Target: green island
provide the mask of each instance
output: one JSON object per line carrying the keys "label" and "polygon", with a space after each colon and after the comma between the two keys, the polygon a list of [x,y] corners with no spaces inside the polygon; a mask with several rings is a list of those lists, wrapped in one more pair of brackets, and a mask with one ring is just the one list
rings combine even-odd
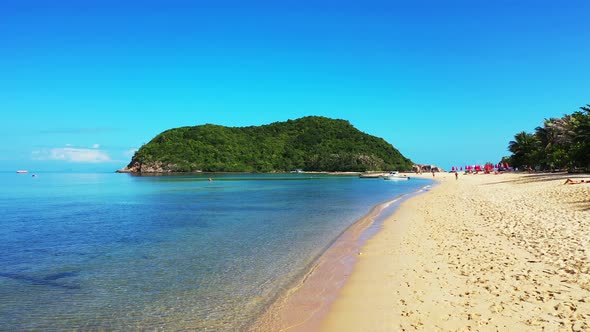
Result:
{"label": "green island", "polygon": [[299,119],[259,126],[239,127],[228,127],[210,124],[169,129],[159,134],[137,151],[128,165],[117,172],[145,173],[178,172],[284,172],[295,170],[331,172],[356,172],[393,170],[410,171],[413,164],[411,160],[405,157],[393,146],[383,139],[361,132],[345,120],[316,116],[307,116]]}

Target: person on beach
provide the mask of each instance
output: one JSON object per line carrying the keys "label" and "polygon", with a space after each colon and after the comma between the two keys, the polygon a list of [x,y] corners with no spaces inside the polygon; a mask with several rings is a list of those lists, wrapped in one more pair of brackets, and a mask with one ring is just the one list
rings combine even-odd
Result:
{"label": "person on beach", "polygon": [[585,182],[585,180],[576,181],[569,178],[563,183],[566,184],[577,184],[586,183],[590,183],[590,182]]}
{"label": "person on beach", "polygon": [[457,181],[458,179],[458,172],[455,172],[455,177]]}

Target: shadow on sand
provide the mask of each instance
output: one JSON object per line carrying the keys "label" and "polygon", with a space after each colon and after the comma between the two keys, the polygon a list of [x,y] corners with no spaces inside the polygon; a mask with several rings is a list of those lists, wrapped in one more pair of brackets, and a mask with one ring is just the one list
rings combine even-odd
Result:
{"label": "shadow on sand", "polygon": [[[590,187],[590,174],[558,172],[556,173],[543,173],[523,174],[522,178],[507,180],[497,181],[483,185],[493,186],[497,184],[506,183],[523,184],[555,181],[560,185],[564,185],[564,182],[568,179],[576,180],[577,181],[582,180],[589,181],[588,185],[583,183],[578,185]],[[583,211],[590,211],[590,196],[588,199],[569,203],[574,206],[575,209]]]}

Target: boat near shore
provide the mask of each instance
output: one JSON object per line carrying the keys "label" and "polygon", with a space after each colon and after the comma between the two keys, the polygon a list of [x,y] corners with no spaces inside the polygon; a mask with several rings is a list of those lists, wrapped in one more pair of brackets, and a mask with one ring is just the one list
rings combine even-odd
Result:
{"label": "boat near shore", "polygon": [[386,173],[380,172],[373,173],[371,172],[367,172],[359,174],[359,178],[363,178],[372,179],[381,178],[386,175]]}
{"label": "boat near shore", "polygon": [[388,173],[382,172],[367,172],[359,174],[359,178],[372,179],[398,180],[408,180],[411,178],[405,175],[401,175],[398,171],[392,171]]}
{"label": "boat near shore", "polygon": [[396,181],[401,180],[408,180],[411,178],[405,175],[400,175],[398,171],[393,171],[388,174],[384,176],[383,175],[384,180],[392,180]]}

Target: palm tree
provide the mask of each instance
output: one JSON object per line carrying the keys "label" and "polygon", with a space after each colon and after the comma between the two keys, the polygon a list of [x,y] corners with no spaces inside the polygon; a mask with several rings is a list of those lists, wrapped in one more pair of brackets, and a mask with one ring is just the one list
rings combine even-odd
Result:
{"label": "palm tree", "polygon": [[554,168],[555,163],[552,159],[553,153],[556,149],[557,138],[558,136],[558,131],[553,124],[558,120],[553,118],[551,119],[545,119],[542,127],[540,126],[535,128],[535,135],[539,142],[539,146],[541,154],[540,158],[544,168]]}
{"label": "palm tree", "polygon": [[571,170],[590,170],[590,103],[571,114],[567,114],[560,118],[545,119],[543,126],[536,127],[534,135],[523,131],[514,136],[514,140],[509,142],[508,148],[513,154],[508,158],[513,166],[521,167],[542,165],[542,167],[559,168],[567,167]]}
{"label": "palm tree", "polygon": [[536,165],[539,153],[539,139],[533,134],[522,131],[514,136],[515,141],[510,141],[508,148],[513,154],[512,161],[515,165],[514,166],[524,167],[528,166],[532,167]]}
{"label": "palm tree", "polygon": [[570,116],[572,120],[571,133],[571,137],[573,144],[571,156],[572,165],[575,167],[580,167],[586,170],[590,169],[590,105],[586,105],[586,107],[580,107],[581,111],[575,112]]}
{"label": "palm tree", "polygon": [[590,145],[590,104],[588,104],[584,107],[579,107],[583,112],[576,112],[579,122],[576,128],[576,135],[579,141]]}

